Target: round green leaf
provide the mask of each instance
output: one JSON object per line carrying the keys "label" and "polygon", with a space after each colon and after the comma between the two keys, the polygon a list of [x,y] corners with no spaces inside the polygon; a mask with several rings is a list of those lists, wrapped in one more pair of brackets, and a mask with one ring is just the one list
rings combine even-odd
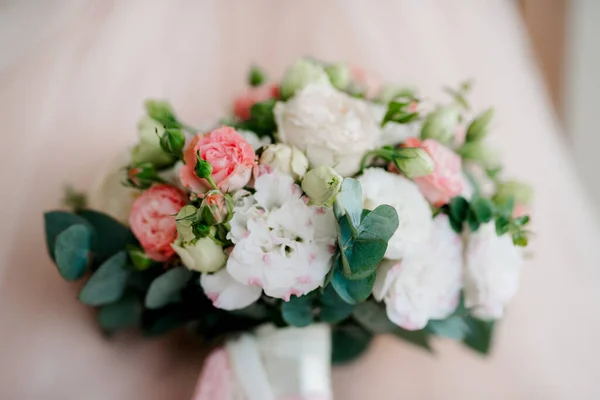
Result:
{"label": "round green leaf", "polygon": [[469,206],[469,204],[465,198],[459,196],[451,199],[449,204],[450,216],[456,222],[462,224],[466,220]]}
{"label": "round green leaf", "polygon": [[332,362],[335,364],[342,364],[350,362],[357,358],[367,350],[372,339],[372,335],[364,329],[355,325],[348,325],[346,326],[335,326],[332,331]]}
{"label": "round green leaf", "polygon": [[340,297],[348,304],[355,304],[365,300],[370,296],[375,280],[376,276],[375,272],[365,278],[353,280],[346,278],[342,272],[336,267],[331,280],[331,284]]}
{"label": "round green leaf", "polygon": [[103,263],[93,275],[80,292],[79,299],[84,303],[93,306],[97,306],[111,303],[121,298],[124,291],[131,271],[126,269],[127,261],[127,255],[125,251],[121,251]]}
{"label": "round green leaf", "polygon": [[467,346],[482,354],[488,354],[491,347],[494,327],[494,321],[485,321],[470,317],[465,317],[464,321],[470,327],[463,341]]}
{"label": "round green leaf", "polygon": [[380,334],[392,332],[398,327],[392,323],[387,316],[384,305],[372,301],[368,301],[357,305],[353,312],[354,319],[362,325],[366,329],[375,334]]}
{"label": "round green leaf", "polygon": [[126,295],[117,302],[101,306],[98,313],[97,318],[100,325],[103,329],[109,332],[113,332],[117,330],[133,327],[139,324],[141,320],[142,307],[139,298],[134,295]]}
{"label": "round green leaf", "polygon": [[[364,279],[373,274],[383,258],[387,249],[387,241],[369,241],[355,240],[351,248],[345,250],[342,254],[342,261],[344,266],[344,275],[348,278],[353,280],[360,279]],[[345,264],[347,261],[347,267]]]}
{"label": "round green leaf", "polygon": [[310,325],[313,321],[313,309],[310,297],[305,295],[300,297],[292,296],[289,301],[282,303],[281,309],[283,318],[285,322],[292,326],[299,327],[304,327]]}
{"label": "round green leaf", "polygon": [[380,205],[364,217],[358,229],[359,240],[364,241],[371,241],[369,240],[388,242],[398,227],[399,223],[397,212],[394,208],[388,205]]}
{"label": "round green leaf", "polygon": [[494,206],[491,200],[481,197],[476,197],[471,203],[471,209],[474,213],[479,223],[485,223],[490,222],[494,214]]}
{"label": "round green leaf", "polygon": [[77,224],[85,225],[89,226],[88,222],[84,219],[75,214],[62,211],[52,211],[44,214],[45,230],[47,246],[47,249],[52,259],[55,260],[55,242],[58,235],[71,226]]}
{"label": "round green leaf", "polygon": [[92,233],[88,226],[80,224],[76,224],[71,226],[62,232],[56,237],[54,253],[57,267],[64,279],[71,281],[81,278],[85,272],[89,264],[90,248]]}
{"label": "round green leaf", "polygon": [[470,326],[465,322],[462,316],[454,315],[442,320],[430,320],[427,325],[426,329],[435,335],[450,338],[456,340],[462,340],[466,337],[470,330]]}
{"label": "round green leaf", "polygon": [[83,210],[77,213],[93,227],[96,234],[96,239],[92,247],[94,254],[94,261],[99,263],[103,262],[118,252],[124,249],[129,245],[135,244],[136,240],[129,228],[119,222],[106,214],[92,210]]}
{"label": "round green leaf", "polygon": [[193,274],[191,271],[184,267],[178,267],[172,269],[157,277],[152,283],[149,288],[145,298],[145,306],[150,309],[154,309],[163,307],[168,304],[179,301],[180,297],[180,292],[191,278]]}

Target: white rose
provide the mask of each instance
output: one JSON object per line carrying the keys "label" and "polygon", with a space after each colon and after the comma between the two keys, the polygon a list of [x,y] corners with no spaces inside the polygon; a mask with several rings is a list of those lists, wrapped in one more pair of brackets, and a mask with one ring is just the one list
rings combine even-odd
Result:
{"label": "white rose", "polygon": [[342,176],[352,176],[360,170],[360,163],[364,153],[376,147],[379,133],[379,128],[368,103],[338,91],[329,85],[309,85],[285,103],[280,102],[275,105],[274,113],[278,128],[278,137],[281,142],[295,146],[305,153],[312,168],[324,165],[332,167]]}
{"label": "white rose", "polygon": [[268,146],[262,153],[259,161],[260,165],[268,165],[275,169],[292,176],[294,180],[298,180],[302,178],[308,169],[308,161],[305,155],[296,147],[283,144],[274,144]]}
{"label": "white rose", "polygon": [[230,275],[227,269],[222,269],[217,272],[212,274],[202,274],[200,280],[201,286],[205,294],[213,303],[216,308],[227,310],[233,310],[245,308],[259,299],[262,292],[260,288],[243,284],[239,282]]}
{"label": "white rose", "polygon": [[465,256],[465,268],[464,291],[466,308],[470,308],[475,316],[486,319],[498,319],[503,316],[504,308],[517,292],[521,268],[523,263],[521,251],[513,244],[512,239],[509,235],[497,236],[494,223],[490,222],[481,226],[478,230],[469,235]]}
{"label": "white rose", "polygon": [[331,260],[336,238],[335,221],[331,209],[323,207],[309,206],[301,198],[302,190],[293,181],[291,177],[275,171],[269,174],[264,174],[257,178],[255,184],[256,194],[240,199],[234,210],[234,215],[231,221],[231,230],[228,237],[235,245],[226,265],[227,270],[233,278],[242,284],[262,288],[267,295],[288,300],[291,295],[303,295],[321,286],[331,266]]}
{"label": "white rose", "polygon": [[377,277],[373,292],[374,297],[379,301],[383,300],[386,304],[386,311],[389,319],[401,327],[408,330],[416,330],[424,328],[430,319],[445,319],[453,313],[459,302],[462,279],[463,258],[462,253],[462,239],[451,229],[447,216],[439,215],[434,221],[430,239],[422,250],[407,257],[400,261],[384,260],[377,272]]}
{"label": "white rose", "polygon": [[221,246],[216,244],[210,237],[202,238],[184,244],[180,239],[170,245],[180,257],[185,266],[189,269],[205,273],[215,272],[222,268],[225,264],[226,260],[226,256]]}
{"label": "white rose", "polygon": [[371,210],[382,204],[387,204],[393,207],[398,214],[399,226],[389,241],[385,258],[397,260],[404,257],[411,252],[419,250],[428,241],[432,225],[432,214],[428,202],[421,193],[415,183],[400,175],[388,172],[379,168],[371,168],[365,170],[363,174],[357,178],[363,189],[363,207]]}
{"label": "white rose", "polygon": [[[394,122],[388,122],[381,130],[378,143],[379,146],[390,145],[396,145],[405,141],[411,137],[419,137],[422,124],[422,122],[418,120],[405,124],[401,124]],[[375,119],[380,125],[387,111],[387,105],[372,103],[371,108]]]}

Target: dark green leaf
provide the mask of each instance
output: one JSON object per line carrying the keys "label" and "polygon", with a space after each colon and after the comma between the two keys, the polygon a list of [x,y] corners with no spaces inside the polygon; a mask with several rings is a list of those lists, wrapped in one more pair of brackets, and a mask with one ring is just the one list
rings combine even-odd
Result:
{"label": "dark green leaf", "polygon": [[364,279],[355,280],[347,279],[337,267],[332,278],[331,283],[338,294],[346,303],[353,304],[364,301],[370,296],[375,280],[376,275],[374,273]]}
{"label": "dark green leaf", "polygon": [[55,242],[58,235],[71,226],[77,224],[84,225],[90,227],[89,223],[84,219],[77,215],[72,213],[61,211],[51,211],[44,214],[47,249],[52,259],[55,260]]}
{"label": "dark green leaf", "polygon": [[131,271],[126,269],[127,261],[127,254],[123,251],[113,256],[102,264],[85,285],[79,295],[79,299],[84,303],[93,306],[97,306],[111,303],[121,298],[126,286],[129,275]]}
{"label": "dark green leaf", "polygon": [[430,320],[427,325],[426,329],[435,335],[450,338],[456,340],[463,340],[469,333],[470,327],[464,320],[462,316],[457,315],[453,315],[443,320]]}
{"label": "dark green leaf", "polygon": [[319,319],[324,322],[335,324],[340,322],[350,316],[354,307],[354,306],[345,302],[336,292],[332,285],[327,285],[324,289],[319,300],[321,306],[321,310],[319,314]]}
{"label": "dark green leaf", "polygon": [[490,222],[492,218],[494,213],[494,206],[491,200],[481,197],[477,197],[473,199],[470,206],[477,219],[478,223],[485,223]]}
{"label": "dark green leaf", "polygon": [[262,85],[266,80],[266,76],[264,72],[258,67],[256,66],[252,66],[248,75],[248,81],[249,85],[254,87]]}
{"label": "dark green leaf", "polygon": [[496,235],[501,236],[508,232],[510,226],[510,222],[509,219],[503,216],[501,216],[496,219],[495,223]]}
{"label": "dark green leaf", "polygon": [[461,234],[463,229],[463,222],[456,221],[451,215],[449,218],[449,222],[451,227],[456,233]]}
{"label": "dark green leaf", "polygon": [[513,223],[517,226],[521,227],[525,225],[529,222],[530,218],[530,217],[526,215],[524,216],[518,217],[514,219]]}
{"label": "dark green leaf", "polygon": [[399,327],[392,323],[389,319],[384,308],[385,306],[379,303],[372,301],[367,301],[356,305],[356,306],[353,312],[354,319],[362,326],[373,334],[381,334],[393,332]]}
{"label": "dark green leaf", "polygon": [[347,260],[350,273],[348,274],[344,265],[344,273],[350,280],[363,279],[372,274],[373,274],[383,258],[387,249],[387,241],[367,241],[358,240],[354,241],[351,249],[342,253],[342,260]]}
{"label": "dark green leaf", "polygon": [[519,231],[513,233],[512,237],[513,243],[514,245],[522,247],[526,247],[528,243],[528,239],[525,232]]}
{"label": "dark green leaf", "polygon": [[92,248],[95,263],[101,263],[118,252],[123,250],[129,245],[135,244],[136,240],[131,231],[127,227],[108,215],[94,210],[82,210],[77,214],[86,220],[94,228],[96,235],[96,240]]}
{"label": "dark green leaf", "polygon": [[275,132],[277,131],[277,127],[274,116],[273,111],[276,101],[275,99],[271,99],[264,102],[254,104],[251,108],[251,114],[250,119],[234,124],[233,124],[235,128],[253,131],[255,133],[260,137],[273,137]]}
{"label": "dark green leaf", "polygon": [[466,220],[469,208],[469,204],[466,199],[460,196],[452,198],[449,204],[449,214],[452,219],[457,223],[462,224]]}
{"label": "dark green leaf", "polygon": [[387,243],[398,227],[399,222],[397,213],[395,209],[388,205],[380,205],[364,217],[358,229],[358,236],[360,241],[382,241]]}
{"label": "dark green leaf", "polygon": [[464,320],[469,327],[468,333],[463,341],[467,346],[482,354],[488,354],[491,347],[493,334],[494,322],[492,321],[484,321],[471,317],[466,317]]}
{"label": "dark green leaf", "polygon": [[393,122],[402,124],[411,122],[415,120],[420,116],[417,112],[408,111],[412,102],[402,102],[392,101],[388,104],[388,108],[384,117],[381,123],[382,128],[384,126],[389,122]]}
{"label": "dark green leaf", "polygon": [[133,327],[139,324],[141,320],[141,316],[142,308],[140,300],[137,296],[131,294],[125,296],[117,302],[101,306],[97,316],[100,326],[105,330],[109,332],[113,332],[117,330]]}
{"label": "dark green leaf", "polygon": [[[507,199],[502,202],[501,203],[497,203],[498,208],[497,206],[499,212],[503,217],[508,218],[512,215],[515,204],[515,200],[514,196],[509,196]],[[496,196],[495,199],[498,202],[500,201]]]}
{"label": "dark green leaf", "polygon": [[89,264],[91,240],[92,238],[92,231],[87,225],[77,224],[71,226],[59,234],[56,239],[55,246],[55,250],[56,264],[60,273],[65,280],[72,281],[81,278],[85,272]]}
{"label": "dark green leaf", "polygon": [[289,301],[282,303],[281,309],[283,318],[285,322],[292,326],[299,327],[304,327],[310,325],[313,321],[313,308],[311,298],[306,295],[300,297],[292,296]]}
{"label": "dark green leaf", "polygon": [[473,120],[470,124],[467,130],[466,135],[466,140],[470,142],[471,141],[477,141],[483,139],[487,135],[489,124],[494,114],[494,110],[490,108],[482,113]]}
{"label": "dark green leaf", "polygon": [[356,180],[352,178],[345,178],[343,181],[341,190],[337,197],[337,201],[339,201],[346,212],[349,216],[354,227],[358,228],[360,225],[363,208],[362,207],[362,189],[360,183]]}
{"label": "dark green leaf", "polygon": [[184,267],[178,267],[169,270],[155,279],[150,286],[145,298],[145,306],[150,309],[154,309],[163,307],[166,305],[180,300],[180,292],[185,286],[192,276],[192,271],[191,271]]}
{"label": "dark green leaf", "polygon": [[467,221],[470,229],[474,232],[478,230],[480,226],[480,223],[473,209],[469,209],[469,211],[467,217]]}
{"label": "dark green leaf", "polygon": [[335,364],[342,364],[350,362],[354,360],[362,354],[369,346],[372,339],[372,335],[364,329],[358,326],[352,325],[338,326],[333,327],[332,334],[332,362]]}
{"label": "dark green leaf", "polygon": [[426,329],[411,331],[402,329],[398,327],[393,333],[396,336],[408,342],[418,346],[431,352],[431,346],[429,342],[429,334]]}

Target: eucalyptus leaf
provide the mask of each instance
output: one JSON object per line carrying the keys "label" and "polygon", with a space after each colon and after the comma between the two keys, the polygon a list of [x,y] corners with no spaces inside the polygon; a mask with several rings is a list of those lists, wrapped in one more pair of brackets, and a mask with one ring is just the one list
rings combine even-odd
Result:
{"label": "eucalyptus leaf", "polygon": [[156,278],[151,284],[145,298],[145,306],[150,309],[154,309],[163,307],[166,305],[180,300],[180,292],[191,278],[193,274],[191,271],[184,267],[178,267],[169,270]]}
{"label": "eucalyptus leaf", "polygon": [[397,229],[399,224],[397,212],[393,207],[384,204],[379,206],[373,210],[363,218],[358,229],[358,236],[359,240],[364,241],[372,240],[375,241],[383,241],[387,243]]}
{"label": "eucalyptus leaf", "polygon": [[68,281],[77,280],[83,276],[89,264],[91,240],[92,238],[92,231],[88,226],[81,224],[77,224],[71,226],[62,232],[56,237],[55,246],[55,254],[56,264],[62,277]]}
{"label": "eucalyptus leaf", "polygon": [[77,214],[86,220],[93,227],[96,234],[96,240],[92,249],[94,253],[94,261],[98,263],[102,263],[110,257],[130,245],[134,245],[137,242],[130,229],[108,215],[94,210],[82,210]]}
{"label": "eucalyptus leaf", "polygon": [[352,280],[345,277],[342,272],[336,269],[333,274],[331,281],[331,283],[338,294],[346,303],[351,304],[359,303],[367,299],[370,295],[375,281],[376,276],[375,272],[363,279]]}
{"label": "eucalyptus leaf", "polygon": [[332,364],[341,364],[348,363],[356,359],[367,350],[371,342],[373,335],[361,327],[354,325],[339,325],[332,328]]}
{"label": "eucalyptus leaf", "polygon": [[340,322],[349,317],[352,313],[354,306],[345,302],[336,292],[332,285],[328,285],[324,289],[319,299],[320,307],[319,319],[324,322],[335,324]]}
{"label": "eucalyptus leaf", "polygon": [[353,314],[354,319],[362,326],[366,329],[375,334],[381,334],[393,332],[397,329],[397,326],[390,321],[386,313],[384,305],[371,301],[367,301],[357,305],[354,309]]}
{"label": "eucalyptus leaf", "polygon": [[97,315],[98,322],[103,329],[109,332],[113,332],[117,330],[133,327],[138,325],[141,321],[142,307],[139,299],[136,295],[130,294],[125,296],[117,302],[101,306]]}
{"label": "eucalyptus leaf", "polygon": [[479,223],[485,223],[490,222],[494,214],[494,205],[491,200],[478,196],[474,199],[473,199],[470,205],[471,209],[475,215]]}
{"label": "eucalyptus leaf", "polygon": [[472,208],[468,211],[467,220],[470,230],[474,232],[478,230],[480,226],[480,223],[475,213]]}
{"label": "eucalyptus leaf", "polygon": [[126,268],[127,262],[127,255],[125,251],[121,251],[105,261],[91,277],[79,294],[79,299],[84,303],[93,306],[97,306],[111,303],[121,298],[126,286],[131,271]]}
{"label": "eucalyptus leaf", "polygon": [[55,259],[55,242],[58,235],[71,226],[77,224],[90,226],[86,220],[75,214],[62,211],[51,211],[44,214],[45,229],[47,249],[49,254],[54,261]]}
{"label": "eucalyptus leaf", "polygon": [[467,317],[463,320],[470,328],[468,333],[465,337],[463,341],[467,346],[482,354],[488,354],[491,347],[494,327],[494,321],[484,321],[471,317]]}
{"label": "eucalyptus leaf", "polygon": [[456,340],[462,340],[470,333],[470,326],[465,321],[463,317],[458,315],[453,315],[443,320],[430,320],[427,325],[426,329],[435,335],[450,338]]}
{"label": "eucalyptus leaf", "polygon": [[362,189],[360,184],[356,179],[350,178],[345,178],[342,183],[341,190],[337,197],[343,208],[348,215],[353,226],[357,228],[360,225],[363,208],[362,207]]}
{"label": "eucalyptus leaf", "polygon": [[348,262],[349,274],[344,264],[344,275],[348,278],[354,280],[359,279],[363,279],[370,275],[374,274],[377,267],[383,258],[387,249],[387,241],[363,241],[359,239],[353,242],[351,249],[345,250],[342,254],[342,260]]}
{"label": "eucalyptus leaf", "polygon": [[460,196],[452,198],[449,204],[449,214],[452,219],[458,223],[462,224],[466,220],[469,208],[469,204],[466,199]]}
{"label": "eucalyptus leaf", "polygon": [[285,322],[292,326],[299,327],[304,327],[310,325],[313,321],[313,308],[310,296],[306,295],[300,297],[292,296],[289,301],[283,302],[281,306],[282,316]]}

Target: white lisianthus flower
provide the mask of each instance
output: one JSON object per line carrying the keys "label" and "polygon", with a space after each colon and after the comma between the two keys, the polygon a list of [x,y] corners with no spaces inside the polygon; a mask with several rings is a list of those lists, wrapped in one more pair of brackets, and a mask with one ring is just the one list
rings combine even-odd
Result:
{"label": "white lisianthus flower", "polygon": [[253,286],[263,289],[267,295],[288,300],[291,295],[301,296],[321,286],[330,267],[336,239],[335,222],[331,209],[307,205],[302,197],[302,191],[289,175],[275,171],[258,177],[255,183],[256,194],[240,198],[234,209],[234,216],[230,222],[231,230],[228,237],[235,245],[226,264],[226,269],[236,281],[246,286]]}
{"label": "white lisianthus flower", "polygon": [[416,330],[424,328],[430,319],[445,319],[453,313],[459,302],[462,279],[463,258],[462,253],[463,248],[461,238],[451,229],[447,215],[440,215],[433,221],[433,228],[427,246],[400,261],[384,260],[377,272],[377,278],[373,291],[374,299],[386,302],[386,311],[389,319],[394,323],[407,330]]}
{"label": "white lisianthus flower", "polygon": [[210,237],[205,237],[185,243],[180,238],[170,245],[180,257],[184,265],[189,269],[205,273],[218,271],[224,266],[227,258],[221,245],[216,244]]}
{"label": "white lisianthus flower", "polygon": [[230,275],[228,271],[224,268],[213,274],[202,274],[200,280],[201,286],[205,294],[213,303],[216,308],[227,310],[233,310],[245,308],[257,301],[260,297],[262,292],[259,287],[246,285],[239,282]]}
{"label": "white lisianthus flower", "polygon": [[329,85],[317,85],[313,84],[296,93],[294,97],[284,103],[280,102],[275,105],[274,112],[278,128],[278,137],[281,142],[297,147],[306,154],[312,168],[324,165],[332,167],[342,176],[352,176],[359,171],[361,159],[364,153],[376,147],[378,140],[379,128],[368,103],[338,91]]}
{"label": "white lisianthus flower", "polygon": [[[389,121],[385,126],[381,128],[381,133],[379,137],[378,144],[379,146],[390,145],[396,145],[405,141],[411,137],[418,137],[422,126],[422,122],[418,120],[409,123],[403,124]],[[387,105],[375,103],[371,103],[371,109],[375,119],[378,123],[380,125],[387,111]]]}
{"label": "white lisianthus flower", "polygon": [[477,231],[470,233],[465,254],[465,273],[464,286],[465,304],[477,317],[485,319],[498,319],[503,316],[504,308],[517,292],[521,268],[523,263],[521,251],[513,244],[512,239],[509,235],[497,236],[494,222],[481,225]]}
{"label": "white lisianthus flower", "polygon": [[292,176],[296,180],[302,179],[308,168],[308,161],[304,153],[294,146],[290,146],[283,144],[274,144],[266,147],[262,153],[259,162],[261,166],[267,165],[282,172]]}
{"label": "white lisianthus flower", "polygon": [[242,136],[252,147],[255,151],[264,146],[271,145],[271,137],[266,136],[259,138],[257,134],[252,131],[246,130],[241,130],[237,129],[236,132]]}
{"label": "white lisianthus flower", "polygon": [[393,207],[398,214],[399,224],[398,228],[389,240],[385,258],[395,260],[405,257],[412,252],[417,251],[428,241],[432,225],[432,214],[428,202],[421,193],[415,183],[400,175],[388,172],[379,168],[368,168],[358,179],[363,189],[363,207],[371,210],[382,204],[387,204]]}

